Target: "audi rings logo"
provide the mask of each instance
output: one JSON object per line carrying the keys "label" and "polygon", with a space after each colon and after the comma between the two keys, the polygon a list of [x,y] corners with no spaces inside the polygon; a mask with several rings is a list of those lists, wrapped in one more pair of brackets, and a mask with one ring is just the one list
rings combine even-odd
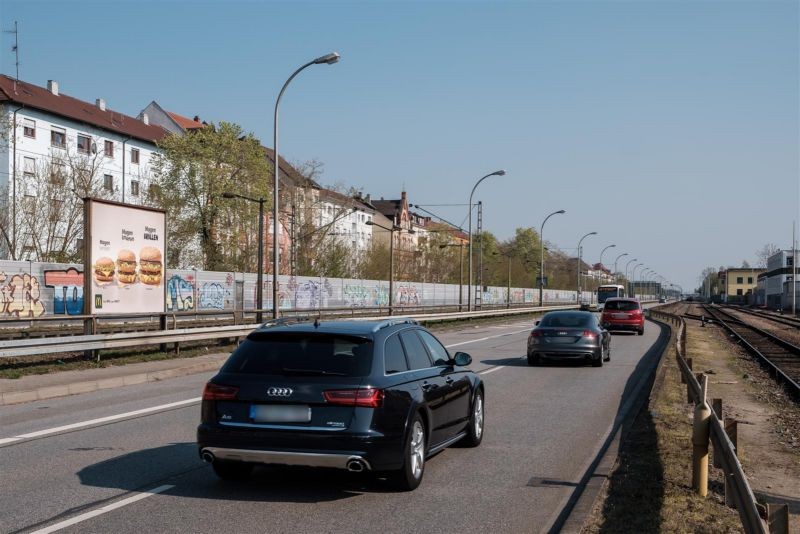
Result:
{"label": "audi rings logo", "polygon": [[292,388],[284,387],[270,387],[267,391],[267,396],[280,397],[286,397],[290,396],[293,392]]}

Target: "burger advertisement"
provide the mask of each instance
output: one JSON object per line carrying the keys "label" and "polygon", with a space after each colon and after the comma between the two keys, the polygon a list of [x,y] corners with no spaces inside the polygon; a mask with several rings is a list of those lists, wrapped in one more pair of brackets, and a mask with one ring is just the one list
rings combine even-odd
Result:
{"label": "burger advertisement", "polygon": [[88,223],[85,229],[92,275],[84,278],[90,296],[91,314],[163,312],[165,304],[164,290],[166,217],[164,211],[92,199],[87,199],[86,214]]}

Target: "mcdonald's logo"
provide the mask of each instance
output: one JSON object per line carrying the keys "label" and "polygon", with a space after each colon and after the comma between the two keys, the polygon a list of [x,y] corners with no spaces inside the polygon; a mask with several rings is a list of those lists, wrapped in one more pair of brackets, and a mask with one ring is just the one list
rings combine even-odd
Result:
{"label": "mcdonald's logo", "polygon": [[102,295],[98,294],[96,295],[95,296],[95,308],[98,309],[102,308],[103,301],[102,299]]}

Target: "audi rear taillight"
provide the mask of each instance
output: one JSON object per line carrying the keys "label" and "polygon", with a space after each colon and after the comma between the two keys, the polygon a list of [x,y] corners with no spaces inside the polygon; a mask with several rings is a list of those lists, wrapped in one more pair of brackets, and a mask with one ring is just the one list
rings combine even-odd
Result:
{"label": "audi rear taillight", "polygon": [[530,336],[533,337],[542,337],[543,335],[543,333],[541,331],[535,330],[531,332]]}
{"label": "audi rear taillight", "polygon": [[593,339],[597,338],[597,334],[595,332],[586,330],[582,334],[584,338]]}
{"label": "audi rear taillight", "polygon": [[337,390],[323,391],[323,397],[328,404],[348,406],[376,408],[381,406],[384,396],[383,390],[372,388],[361,388],[357,389]]}
{"label": "audi rear taillight", "polygon": [[202,397],[202,400],[235,400],[239,390],[239,387],[219,385],[209,382],[205,386]]}

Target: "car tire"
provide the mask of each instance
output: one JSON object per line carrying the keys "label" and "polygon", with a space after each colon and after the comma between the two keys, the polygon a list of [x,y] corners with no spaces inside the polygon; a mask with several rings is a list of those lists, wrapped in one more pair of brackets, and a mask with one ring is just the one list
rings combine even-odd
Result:
{"label": "car tire", "polygon": [[423,420],[419,413],[416,413],[412,419],[405,441],[403,451],[403,467],[399,470],[394,472],[389,476],[389,480],[396,489],[403,491],[410,491],[416,489],[421,482],[424,474],[424,470],[426,451],[426,438],[425,425]]}
{"label": "car tire", "polygon": [[605,362],[609,362],[610,360],[610,356],[611,352],[610,347],[606,349],[604,354],[604,358],[603,358]]}
{"label": "car tire", "polygon": [[228,481],[238,481],[246,479],[251,473],[253,469],[253,464],[236,461],[231,461],[217,460],[212,463],[213,470],[220,479]]}
{"label": "car tire", "polygon": [[644,334],[644,328],[642,328],[637,331],[637,333],[640,337],[641,336]]}
{"label": "car tire", "polygon": [[601,349],[601,353],[598,358],[594,359],[591,360],[592,366],[595,367],[602,367],[603,363],[604,357]]}
{"label": "car tire", "polygon": [[537,356],[532,354],[528,354],[527,357],[527,361],[529,366],[536,366],[540,365],[540,358]]}
{"label": "car tire", "polygon": [[467,436],[463,440],[468,447],[475,447],[479,446],[482,440],[484,431],[484,404],[483,393],[481,389],[477,389],[473,399],[467,432]]}

